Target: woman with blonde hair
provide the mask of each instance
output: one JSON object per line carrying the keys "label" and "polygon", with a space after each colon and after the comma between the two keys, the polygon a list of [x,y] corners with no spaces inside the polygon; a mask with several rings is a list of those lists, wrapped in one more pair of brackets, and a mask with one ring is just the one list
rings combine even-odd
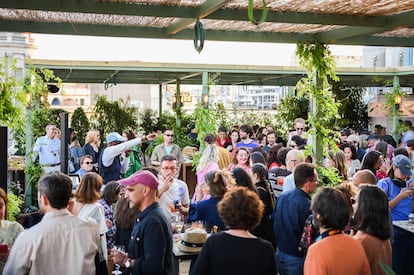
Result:
{"label": "woman with blonde hair", "polygon": [[[214,171],[219,170],[218,159],[219,161],[218,150],[214,134],[206,134],[204,139],[206,147],[204,149],[198,165],[196,169],[197,180],[197,184],[196,188],[195,193],[192,199],[192,203],[196,201],[197,194],[199,194],[205,181],[204,176],[210,171]],[[210,198],[209,194],[205,193],[200,200],[205,200]]]}
{"label": "woman with blonde hair", "polygon": [[106,234],[108,230],[105,219],[104,209],[99,202],[100,194],[100,189],[103,183],[102,177],[96,173],[92,172],[89,172],[83,176],[74,194],[74,198],[75,202],[72,211],[73,214],[81,218],[92,218],[99,224],[101,240],[98,250],[99,252],[95,258],[96,268],[96,274],[108,274],[106,262],[107,260],[107,255]]}
{"label": "woman with blonde hair", "polygon": [[87,133],[85,140],[85,144],[83,147],[83,151],[84,155],[88,155],[92,156],[92,161],[94,165],[95,166],[96,166],[98,159],[100,151],[100,134],[98,130],[89,130]]}

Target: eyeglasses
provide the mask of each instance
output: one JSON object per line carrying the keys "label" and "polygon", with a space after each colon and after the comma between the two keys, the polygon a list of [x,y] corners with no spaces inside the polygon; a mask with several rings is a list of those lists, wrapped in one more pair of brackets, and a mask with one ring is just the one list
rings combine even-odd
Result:
{"label": "eyeglasses", "polygon": [[84,162],[84,163],[90,165],[88,164],[93,164],[93,162]]}
{"label": "eyeglasses", "polygon": [[296,128],[297,131],[302,130],[304,130],[304,128]]}
{"label": "eyeglasses", "polygon": [[161,167],[162,170],[173,170],[171,171],[177,170],[177,167]]}
{"label": "eyeglasses", "polygon": [[172,134],[165,134],[165,136],[170,137],[174,137],[174,135]]}

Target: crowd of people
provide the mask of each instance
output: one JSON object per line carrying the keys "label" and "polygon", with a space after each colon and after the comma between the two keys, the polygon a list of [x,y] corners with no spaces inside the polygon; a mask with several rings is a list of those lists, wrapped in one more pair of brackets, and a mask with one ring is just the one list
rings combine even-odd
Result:
{"label": "crowd of people", "polygon": [[[36,141],[34,160],[39,156],[39,161],[45,172],[39,182],[39,207],[45,215],[40,223],[21,233],[7,229],[0,236],[0,242],[8,244],[8,251],[0,255],[0,259],[5,265],[4,274],[41,274],[42,268],[54,274],[108,274],[115,267],[125,274],[171,274],[175,273],[173,249],[175,241],[173,235],[186,231],[183,224],[198,223],[211,235],[204,243],[198,256],[193,256],[189,274],[386,274],[383,266],[389,266],[398,274],[412,274],[414,265],[410,258],[414,250],[414,234],[392,224],[393,221],[407,220],[413,209],[413,186],[414,132],[410,123],[406,121],[407,130],[397,142],[381,125],[376,125],[372,134],[354,128],[342,129],[336,148],[328,148],[322,165],[336,172],[341,182],[329,187],[321,187],[317,168],[305,154],[305,147],[312,141],[306,132],[306,121],[299,117],[294,122],[294,129],[285,137],[278,136],[273,127],[255,127],[243,125],[229,129],[223,126],[203,137],[205,145],[196,168],[196,190],[189,190],[187,183],[179,179],[179,171],[184,159],[182,149],[174,141],[174,130],[166,129],[163,133],[163,142],[155,147],[151,156],[144,156],[140,147],[156,138],[156,133],[143,137],[128,129],[121,134],[113,132],[106,135],[106,147],[101,148],[99,131],[89,130],[83,148],[76,140],[76,131],[71,131],[69,147],[74,168],[81,179],[73,194],[70,178],[58,172],[60,157],[60,141],[56,137],[56,125],[47,125],[46,135]],[[7,200],[0,189],[0,210],[5,211]],[[1,229],[13,227],[5,221],[5,214],[0,211]],[[49,261],[52,257],[66,260],[64,264]],[[199,246],[182,240],[184,246]]]}

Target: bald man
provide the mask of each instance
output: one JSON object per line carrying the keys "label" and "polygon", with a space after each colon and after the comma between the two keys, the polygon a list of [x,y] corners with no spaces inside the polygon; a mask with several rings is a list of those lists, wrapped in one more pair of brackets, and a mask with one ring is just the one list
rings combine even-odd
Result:
{"label": "bald man", "polygon": [[367,184],[376,185],[377,181],[378,181],[376,175],[371,171],[367,169],[363,169],[365,170],[360,170],[354,174],[353,179],[353,184],[358,187],[361,184]]}
{"label": "bald man", "polygon": [[285,178],[284,180],[283,189],[282,193],[295,189],[295,182],[293,173],[297,165],[304,162],[305,161],[305,157],[302,151],[300,150],[292,149],[287,153],[286,158],[286,169],[292,173]]}

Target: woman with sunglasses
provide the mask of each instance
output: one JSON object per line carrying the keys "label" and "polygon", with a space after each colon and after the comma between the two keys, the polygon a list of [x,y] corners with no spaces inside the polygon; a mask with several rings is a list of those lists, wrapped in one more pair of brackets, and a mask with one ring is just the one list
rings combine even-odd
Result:
{"label": "woman with sunglasses", "polygon": [[92,156],[88,155],[84,155],[86,156],[81,157],[80,162],[80,169],[75,172],[75,174],[79,175],[80,178],[82,178],[86,173],[94,171],[93,170],[93,161]]}

